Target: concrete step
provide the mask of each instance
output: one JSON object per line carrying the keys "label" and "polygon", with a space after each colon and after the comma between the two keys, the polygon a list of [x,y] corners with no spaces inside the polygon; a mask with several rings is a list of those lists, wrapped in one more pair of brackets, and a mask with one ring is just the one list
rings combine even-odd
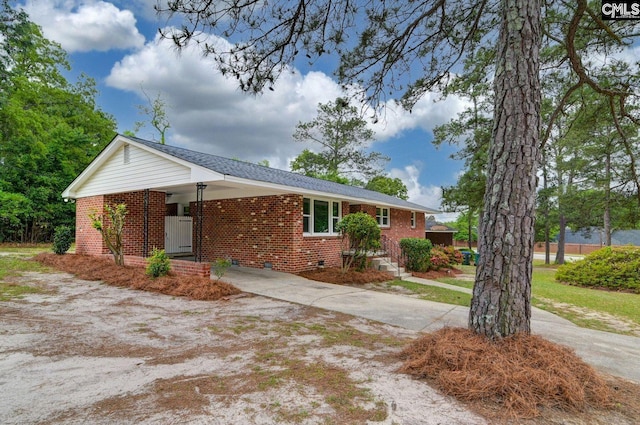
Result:
{"label": "concrete step", "polygon": [[404,278],[412,276],[411,274],[406,272],[404,267],[398,267],[398,264],[396,262],[392,262],[390,258],[386,257],[378,257],[372,259],[372,266],[378,270],[387,272],[394,277]]}

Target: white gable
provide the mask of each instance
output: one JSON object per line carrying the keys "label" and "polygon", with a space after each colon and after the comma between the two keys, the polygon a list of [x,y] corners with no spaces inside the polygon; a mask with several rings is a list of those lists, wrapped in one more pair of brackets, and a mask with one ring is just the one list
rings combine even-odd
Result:
{"label": "white gable", "polygon": [[185,166],[156,154],[139,148],[130,144],[123,144],[90,175],[75,191],[75,197],[84,197],[102,194],[126,192],[185,183],[189,183],[191,179],[191,169]]}

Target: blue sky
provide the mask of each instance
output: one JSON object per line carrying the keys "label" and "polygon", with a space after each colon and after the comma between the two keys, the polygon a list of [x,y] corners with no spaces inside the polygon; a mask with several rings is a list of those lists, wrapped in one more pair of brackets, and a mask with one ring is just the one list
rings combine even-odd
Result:
{"label": "blue sky", "polygon": [[[104,1],[88,0],[24,0],[19,3],[29,14],[32,21],[41,26],[46,37],[59,43],[69,54],[72,70],[68,77],[73,82],[81,72],[96,80],[99,92],[98,102],[101,108],[116,118],[119,131],[132,130],[135,122],[144,119],[136,107],[147,103],[142,88],[152,99],[159,93],[167,105],[166,110],[171,127],[167,134],[167,143],[213,154],[256,162],[267,159],[272,167],[288,169],[290,161],[304,149],[313,146],[294,142],[291,136],[297,123],[315,118],[318,103],[326,103],[343,94],[330,69],[323,65],[303,70],[295,69],[276,82],[275,91],[256,97],[239,92],[235,82],[224,77],[216,71],[211,60],[203,57],[199,51],[189,48],[178,54],[169,42],[158,37],[158,29],[167,25],[166,19],[156,17],[153,6],[157,0]],[[464,102],[456,97],[439,102],[436,94],[423,98],[409,114],[391,100],[387,101],[385,118],[370,126],[376,133],[376,140],[370,148],[392,157],[386,170],[390,176],[401,178],[409,189],[410,200],[426,206],[438,208],[440,204],[440,187],[454,184],[463,164],[448,157],[456,149],[446,146],[437,151],[431,144],[433,126],[446,122],[464,107]],[[142,128],[137,135],[150,140],[158,137],[151,128]],[[210,42],[226,44],[226,40],[212,36]]]}

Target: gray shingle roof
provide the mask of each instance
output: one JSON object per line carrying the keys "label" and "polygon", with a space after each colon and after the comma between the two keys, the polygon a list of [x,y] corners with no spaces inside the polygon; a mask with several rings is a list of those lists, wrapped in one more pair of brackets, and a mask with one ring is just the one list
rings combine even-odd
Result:
{"label": "gray shingle roof", "polygon": [[239,178],[275,184],[295,188],[354,198],[396,206],[400,208],[435,213],[437,210],[374,191],[310,177],[295,173],[246,162],[194,151],[187,149],[154,142],[134,137],[126,136],[128,139],[169,155],[222,174]]}

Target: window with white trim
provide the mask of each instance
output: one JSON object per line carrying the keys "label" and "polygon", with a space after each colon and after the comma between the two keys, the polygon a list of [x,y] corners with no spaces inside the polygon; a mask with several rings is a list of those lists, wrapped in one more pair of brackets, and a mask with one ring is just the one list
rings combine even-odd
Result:
{"label": "window with white trim", "polygon": [[307,235],[332,235],[337,233],[335,230],[337,224],[341,217],[341,203],[337,201],[323,199],[303,198],[303,233]]}
{"label": "window with white trim", "polygon": [[376,219],[380,227],[389,227],[390,223],[389,218],[389,208],[383,207],[376,207]]}
{"label": "window with white trim", "polygon": [[415,211],[411,211],[411,228],[415,228],[416,226],[416,213]]}

